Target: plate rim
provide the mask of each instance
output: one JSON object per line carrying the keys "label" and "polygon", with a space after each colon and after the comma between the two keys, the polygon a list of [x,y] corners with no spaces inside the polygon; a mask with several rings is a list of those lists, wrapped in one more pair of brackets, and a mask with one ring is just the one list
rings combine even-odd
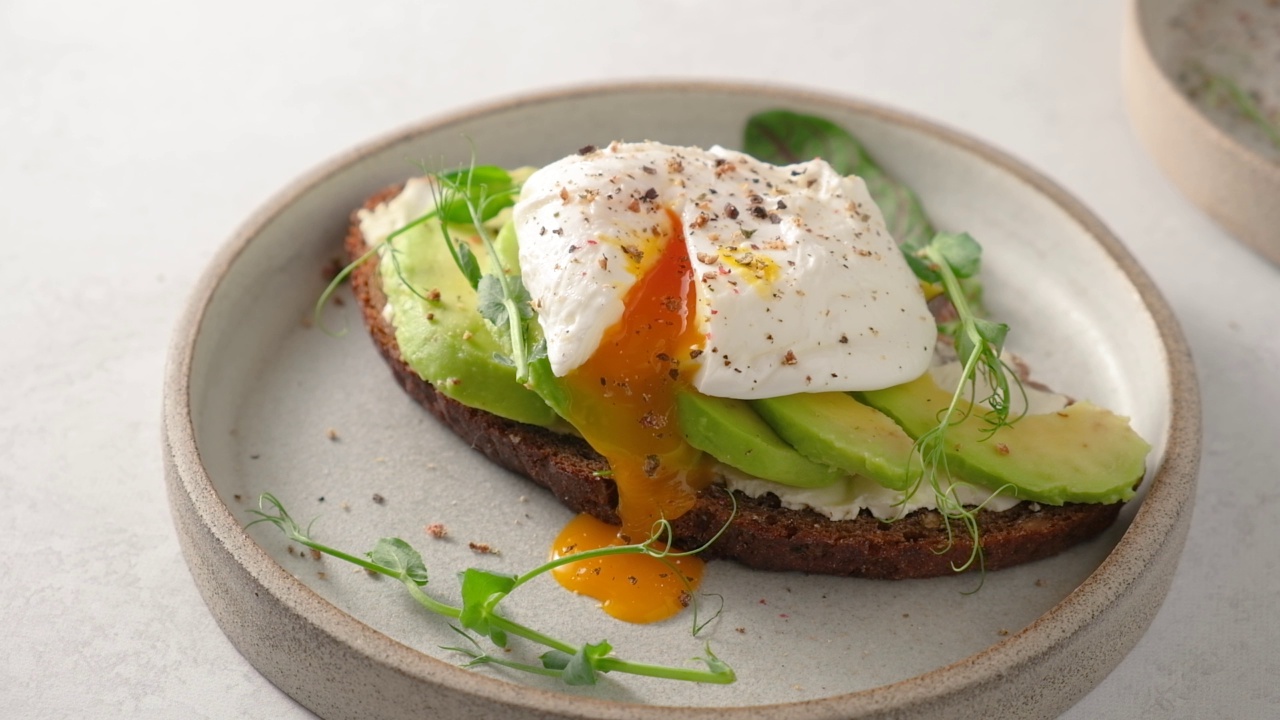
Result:
{"label": "plate rim", "polygon": [[[491,100],[410,123],[331,157],[278,191],[247,218],[221,247],[195,285],[170,343],[163,388],[163,439],[170,506],[188,564],[204,598],[224,632],[259,671],[297,700],[303,698],[256,663],[218,610],[206,577],[196,570],[198,545],[212,541],[286,611],[312,620],[330,640],[413,681],[456,691],[513,711],[546,713],[550,716],[664,718],[674,709],[689,717],[750,718],[783,712],[790,718],[844,717],[920,711],[969,692],[989,691],[999,680],[1079,640],[1093,618],[1131,595],[1163,555],[1179,556],[1189,523],[1201,448],[1199,393],[1189,348],[1168,303],[1125,247],[1096,216],[1058,184],[1011,155],[958,130],[882,104],[794,86],[717,80],[651,80],[581,84]],[[218,495],[200,459],[190,401],[191,369],[204,316],[224,277],[261,230],[288,207],[326,179],[370,155],[424,133],[494,112],[591,96],[648,92],[724,92],[764,96],[784,107],[787,102],[836,106],[929,135],[990,162],[1047,197],[1095,240],[1136,289],[1160,336],[1169,375],[1170,414],[1164,462],[1148,483],[1147,493],[1129,527],[1100,565],[1075,590],[1024,629],[968,657],[905,680],[857,692],[791,703],[732,707],[643,705],[556,693],[466,669],[419,652],[378,631],[334,605],[292,575],[251,538]],[[1144,632],[1171,583],[1171,577],[1157,578],[1160,595],[1141,621]],[[1137,641],[1138,633],[1092,682],[1099,681]],[[1117,582],[1107,574],[1127,567],[1135,569]],[[1070,695],[1066,706],[1085,694],[1092,685]]]}

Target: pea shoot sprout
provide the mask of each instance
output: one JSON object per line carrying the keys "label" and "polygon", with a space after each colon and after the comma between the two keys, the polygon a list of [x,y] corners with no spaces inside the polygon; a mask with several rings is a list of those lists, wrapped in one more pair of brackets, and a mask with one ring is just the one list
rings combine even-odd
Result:
{"label": "pea shoot sprout", "polygon": [[[401,538],[382,538],[363,558],[318,542],[310,535],[314,520],[304,528],[290,515],[278,498],[268,492],[260,496],[258,509],[248,511],[257,517],[249,526],[266,523],[276,526],[290,540],[305,547],[399,581],[411,597],[425,610],[456,622],[451,626],[466,642],[462,645],[442,648],[467,656],[466,667],[491,664],[519,671],[555,677],[570,685],[595,685],[603,673],[616,672],[699,683],[730,684],[737,679],[731,667],[712,652],[709,643],[704,643],[703,654],[694,658],[706,665],[705,669],[640,663],[617,657],[607,640],[579,645],[560,640],[509,618],[499,611],[499,604],[519,587],[559,566],[583,560],[614,555],[643,554],[660,559],[700,553],[717,538],[692,551],[674,552],[669,549],[671,526],[664,519],[655,524],[652,534],[642,542],[592,550],[553,559],[519,576],[469,567],[459,575],[462,603],[459,607],[439,600],[424,592],[430,577],[422,555]],[[508,649],[514,636],[547,649],[539,657],[541,665],[517,662],[484,650],[479,638],[487,638],[496,648]],[[707,624],[698,624],[695,616],[694,635]]]}

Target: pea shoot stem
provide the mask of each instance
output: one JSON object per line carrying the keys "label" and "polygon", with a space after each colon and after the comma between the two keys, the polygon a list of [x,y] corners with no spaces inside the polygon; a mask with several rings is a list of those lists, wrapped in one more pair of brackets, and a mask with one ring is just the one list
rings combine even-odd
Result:
{"label": "pea shoot stem", "polygon": [[411,596],[424,608],[434,613],[455,619],[461,615],[461,609],[436,600],[428,595],[411,579],[406,577],[392,575],[399,579]]}
{"label": "pea shoot stem", "polygon": [[939,422],[940,428],[948,426],[965,393],[966,387],[973,379],[982,354],[990,351],[986,340],[978,330],[974,321],[975,315],[970,306],[958,278],[945,258],[933,246],[927,246],[924,251],[927,258],[935,264],[948,298],[957,312],[957,316],[961,323],[961,330],[968,338],[972,344],[972,349],[967,357],[963,359],[964,363],[960,381],[954,391],[949,405]]}
{"label": "pea shoot stem", "polygon": [[479,211],[486,203],[483,195],[479,204],[468,202],[467,207],[472,219],[475,229],[487,252],[494,270],[491,274],[495,277],[502,291],[502,303],[505,308],[512,349],[512,359],[516,372],[516,382],[523,385],[529,381],[529,365],[524,328],[524,317],[515,300],[516,294],[508,276],[507,269],[502,264],[491,236],[485,227]]}
{"label": "pea shoot stem", "polygon": [[736,681],[735,675],[688,668],[680,668],[627,661],[616,658],[607,657],[598,661],[597,667],[602,671],[617,671],[631,674],[684,681],[715,684],[730,684]]}
{"label": "pea shoot stem", "polygon": [[[506,590],[488,595],[477,605],[458,607],[436,600],[421,588],[427,581],[426,569],[419,554],[400,539],[384,539],[366,559],[315,541],[288,513],[278,499],[268,493],[260,498],[259,509],[249,511],[258,517],[248,525],[266,522],[275,526],[293,542],[372,572],[391,577],[399,581],[414,600],[427,611],[466,623],[466,614],[479,612],[484,630],[472,625],[466,626],[489,637],[500,646],[506,646],[506,635],[516,636],[574,658],[583,658],[588,667],[584,682],[581,668],[576,669],[573,683],[595,683],[595,673],[617,672],[683,681],[722,684],[733,683],[736,678],[731,668],[713,655],[708,647],[705,670],[635,662],[608,655],[598,657],[585,651],[592,646],[575,646],[503,616],[495,607],[516,587],[561,565],[582,560],[612,555],[645,553],[659,557],[668,554],[653,548],[661,530],[669,530],[669,526],[660,525],[660,530],[643,543],[598,549],[554,559],[518,577],[496,575],[482,571],[468,570],[500,582],[507,581]],[[445,648],[463,653],[472,659],[470,664],[493,664],[521,671],[563,678],[568,682],[567,669],[547,664],[543,667],[511,661],[485,653],[462,648]],[[457,631],[475,645],[473,636],[455,627]],[[374,558],[386,558],[398,568],[377,562]],[[390,554],[378,555],[384,545],[391,547]],[[468,592],[464,583],[464,602]]]}
{"label": "pea shoot stem", "polygon": [[[341,285],[358,267],[370,259],[376,254],[380,254],[384,251],[392,253],[392,258],[398,275],[406,287],[419,298],[426,299],[404,276],[395,255],[396,251],[393,242],[397,237],[437,216],[438,211],[434,210],[420,217],[391,233],[381,242],[371,245],[360,257],[344,266],[332,279],[321,294],[314,307],[312,319],[314,325],[324,330],[322,316],[323,308]],[[449,249],[457,262],[456,250],[450,244]],[[345,330],[331,334],[342,335]]]}
{"label": "pea shoot stem", "polygon": [[[972,549],[967,561],[952,568],[958,572],[983,562],[977,509],[966,508],[958,495],[948,467],[946,436],[949,428],[967,418],[979,401],[988,404],[992,410],[984,415],[992,433],[1011,422],[1010,384],[1007,378],[1007,368],[1000,356],[1006,326],[980,320],[970,304],[960,280],[961,274],[956,267],[964,267],[964,277],[970,277],[977,269],[980,247],[968,236],[938,236],[917,250],[917,256],[928,263],[923,279],[934,273],[956,312],[959,324],[954,337],[962,365],[961,375],[945,409],[939,413],[938,424],[916,439],[916,448],[922,463],[922,472],[905,497],[913,496],[920,483],[927,480],[934,492],[938,512],[943,516],[948,542],[940,552],[949,552],[955,540],[951,523],[955,519],[964,525],[972,541]],[[991,387],[987,398],[977,398],[976,376],[981,371]],[[968,393],[971,406],[962,410],[961,403]],[[946,475],[948,485],[944,490],[941,475]]]}

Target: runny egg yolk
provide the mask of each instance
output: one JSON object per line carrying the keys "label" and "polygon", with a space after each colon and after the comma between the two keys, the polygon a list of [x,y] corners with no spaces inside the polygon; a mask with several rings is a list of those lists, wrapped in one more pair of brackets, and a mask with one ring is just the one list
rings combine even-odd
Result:
{"label": "runny egg yolk", "polygon": [[[622,319],[608,331],[590,359],[562,379],[569,397],[568,419],[609,462],[618,491],[619,529],[579,517],[556,538],[555,555],[641,541],[651,535],[656,520],[677,518],[693,506],[696,492],[711,481],[710,463],[683,439],[675,407],[676,391],[688,385],[703,338],[694,321],[695,282],[679,217],[667,211],[666,244],[652,243],[662,255],[626,294]],[[690,580],[680,580],[667,562],[645,555],[623,555],[561,566],[554,575],[567,588],[602,600],[607,613],[632,622],[654,622],[680,612],[701,576],[701,561],[693,557],[682,558],[679,572]]]}
{"label": "runny egg yolk", "polygon": [[[671,556],[661,559],[642,554],[609,556],[576,562],[557,568],[553,571],[558,582],[567,589],[599,599],[603,610],[611,616],[633,623],[655,622],[674,616],[689,604],[692,592],[701,581],[705,563],[694,556]],[[561,557],[590,549],[619,544],[617,527],[605,523],[589,515],[581,514],[569,522],[556,540],[552,557]]]}

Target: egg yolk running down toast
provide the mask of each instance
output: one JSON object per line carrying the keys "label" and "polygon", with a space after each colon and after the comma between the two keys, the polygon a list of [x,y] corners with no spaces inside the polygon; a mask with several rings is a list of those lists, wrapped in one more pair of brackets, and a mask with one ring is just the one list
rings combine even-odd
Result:
{"label": "egg yolk running down toast", "polygon": [[[693,505],[695,492],[712,481],[711,464],[684,440],[677,423],[674,392],[686,382],[699,354],[694,348],[703,341],[693,322],[694,280],[679,218],[668,210],[665,223],[655,226],[663,235],[650,237],[641,246],[659,255],[625,296],[623,318],[607,332],[591,358],[562,379],[570,398],[568,418],[594,448],[608,459],[618,489],[620,529],[580,515],[556,539],[553,554],[561,556],[596,548],[639,541],[649,536],[658,519],[679,517]],[[559,567],[555,577],[566,588],[601,600],[606,613],[630,622],[653,622],[678,613],[701,578],[703,562],[692,556],[660,559],[645,555],[619,555]],[[643,250],[636,250],[630,262],[641,263]]]}

